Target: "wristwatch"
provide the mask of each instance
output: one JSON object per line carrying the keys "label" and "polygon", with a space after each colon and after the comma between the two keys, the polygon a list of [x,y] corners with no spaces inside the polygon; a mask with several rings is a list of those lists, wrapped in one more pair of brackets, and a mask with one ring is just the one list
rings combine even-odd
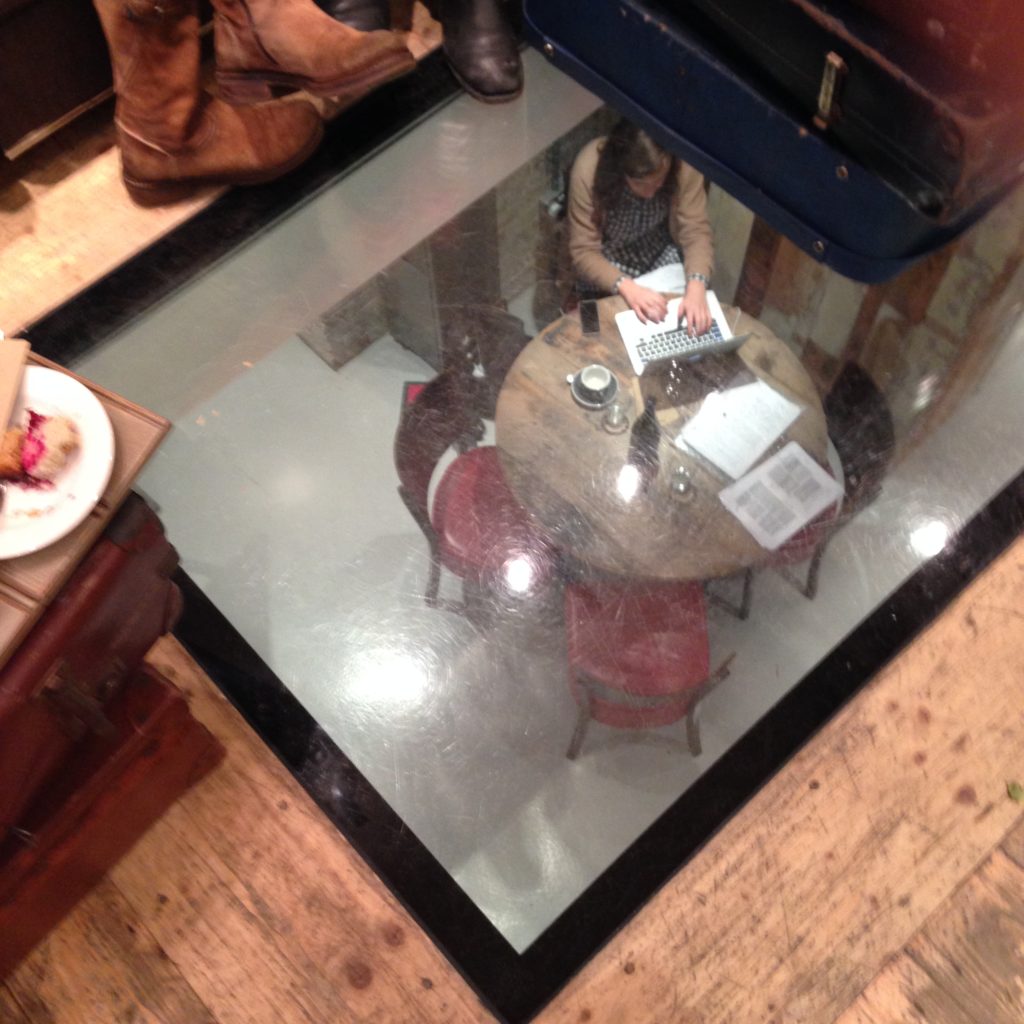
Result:
{"label": "wristwatch", "polygon": [[704,283],[706,288],[710,288],[710,281],[708,277],[701,273],[695,272],[686,274],[686,284],[693,280],[698,280]]}

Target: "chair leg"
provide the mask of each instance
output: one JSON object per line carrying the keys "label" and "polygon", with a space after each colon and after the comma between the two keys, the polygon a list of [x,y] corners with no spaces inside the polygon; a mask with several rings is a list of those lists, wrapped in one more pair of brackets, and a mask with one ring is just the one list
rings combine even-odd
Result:
{"label": "chair leg", "polygon": [[808,571],[804,594],[808,599],[813,600],[816,596],[818,585],[820,568],[826,545],[824,541],[815,548]]}
{"label": "chair leg", "polygon": [[692,702],[686,716],[686,728],[687,742],[691,756],[698,757],[702,752],[702,747],[699,726],[696,716],[697,708],[701,700],[716,687],[719,683],[728,678],[731,672],[731,665],[735,657],[735,651],[726,657],[693,696]]}
{"label": "chair leg", "polygon": [[478,580],[463,577],[462,584],[463,604],[461,610],[468,620],[479,627],[484,627],[490,624],[494,618],[494,601],[493,592],[487,584]]}
{"label": "chair leg", "polygon": [[702,749],[699,727],[696,717],[696,704],[694,704],[687,713],[686,718],[686,732],[688,748],[692,756],[696,757],[701,755]]}
{"label": "chair leg", "polygon": [[806,577],[802,582],[792,571],[785,567],[778,567],[779,574],[806,598],[812,601],[816,596],[818,587],[820,568],[826,545],[826,542],[822,542],[815,548],[808,566]]}
{"label": "chair leg", "polygon": [[430,567],[428,581],[425,596],[425,601],[428,607],[435,608],[438,606],[438,599],[440,582],[441,566],[440,559],[436,551],[432,548]]}
{"label": "chair leg", "polygon": [[752,586],[754,574],[752,569],[747,569],[744,574],[743,589],[740,608],[738,616],[741,620],[746,620],[750,612],[752,601]]}
{"label": "chair leg", "polygon": [[708,602],[732,614],[741,620],[747,620],[752,604],[752,586],[754,574],[752,569],[744,570],[741,599],[738,605],[734,604],[719,594],[707,591]]}
{"label": "chair leg", "polygon": [[582,698],[579,702],[577,721],[566,755],[569,760],[575,760],[579,753],[591,718],[591,696],[585,683],[581,683],[582,691]]}

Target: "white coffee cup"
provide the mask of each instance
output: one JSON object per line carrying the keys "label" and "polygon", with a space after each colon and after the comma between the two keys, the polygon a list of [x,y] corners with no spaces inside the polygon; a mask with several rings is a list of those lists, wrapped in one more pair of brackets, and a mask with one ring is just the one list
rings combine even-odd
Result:
{"label": "white coffee cup", "polygon": [[571,377],[570,381],[574,395],[582,403],[593,406],[603,406],[614,398],[618,390],[618,381],[608,368],[600,364],[591,364],[584,367]]}

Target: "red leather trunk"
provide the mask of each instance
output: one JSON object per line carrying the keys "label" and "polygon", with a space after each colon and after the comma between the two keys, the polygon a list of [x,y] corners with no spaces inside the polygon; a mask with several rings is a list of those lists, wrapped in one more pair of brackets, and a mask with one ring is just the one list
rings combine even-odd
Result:
{"label": "red leather trunk", "polygon": [[106,709],[113,731],[107,736],[89,735],[77,749],[74,763],[40,793],[23,816],[21,829],[0,846],[0,980],[8,974],[20,961],[102,877],[168,807],[223,758],[223,746],[190,716],[184,696],[155,670],[145,664],[130,675]]}
{"label": "red leather trunk", "polygon": [[89,737],[111,738],[118,732],[107,712],[107,704],[121,692],[127,672],[134,670],[155,640],[171,628],[181,608],[180,594],[170,578],[177,565],[177,554],[165,537],[158,518],[140,497],[132,495],[0,674],[0,846],[22,826],[22,818],[43,788],[63,773],[76,773],[76,752]]}

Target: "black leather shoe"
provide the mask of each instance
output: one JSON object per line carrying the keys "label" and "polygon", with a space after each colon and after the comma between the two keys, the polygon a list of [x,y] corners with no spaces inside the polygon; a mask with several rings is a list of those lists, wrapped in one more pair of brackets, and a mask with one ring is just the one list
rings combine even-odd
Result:
{"label": "black leather shoe", "polygon": [[390,29],[390,7],[389,0],[315,0],[318,6],[336,20],[354,29],[365,32]]}
{"label": "black leather shoe", "polygon": [[497,103],[513,99],[523,90],[523,72],[516,38],[500,0],[440,0],[436,5],[443,30],[443,47],[450,67],[458,80],[471,95],[485,102]]}

